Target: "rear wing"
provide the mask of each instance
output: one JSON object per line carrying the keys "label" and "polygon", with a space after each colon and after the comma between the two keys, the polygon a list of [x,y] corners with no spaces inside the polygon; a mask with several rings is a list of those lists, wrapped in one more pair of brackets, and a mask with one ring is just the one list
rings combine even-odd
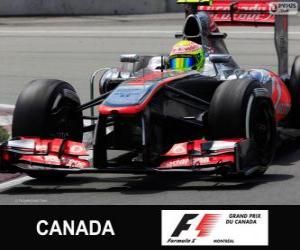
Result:
{"label": "rear wing", "polygon": [[278,0],[177,0],[177,4],[185,4],[186,14],[195,14],[199,11],[204,11],[208,12],[213,20],[219,24],[228,25],[274,25],[276,16],[272,15],[274,8],[274,4],[272,4]]}
{"label": "rear wing", "polygon": [[223,0],[219,1],[214,1],[213,5],[207,6],[198,6],[197,11],[205,11],[209,13],[212,19],[220,25],[240,25],[263,26],[274,26],[275,22],[275,16],[271,14],[273,9],[272,1],[251,1],[247,0],[239,1],[230,1]]}
{"label": "rear wing", "polygon": [[219,25],[236,26],[252,26],[256,27],[263,26],[274,26],[274,38],[278,61],[278,71],[279,75],[283,76],[288,74],[288,15],[273,15],[274,7],[273,3],[279,0],[177,0],[177,4],[185,4],[185,10],[186,16],[192,14],[196,14],[201,11],[207,12],[213,21]]}

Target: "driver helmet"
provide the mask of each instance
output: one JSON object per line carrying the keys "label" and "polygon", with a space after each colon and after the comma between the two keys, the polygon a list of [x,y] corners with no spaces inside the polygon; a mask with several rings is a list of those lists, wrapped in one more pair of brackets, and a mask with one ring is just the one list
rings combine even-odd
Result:
{"label": "driver helmet", "polygon": [[205,53],[201,45],[198,44],[194,42],[187,40],[183,40],[181,41],[176,43],[173,47],[170,54],[169,59],[169,64],[171,69],[174,70],[182,71],[195,70],[201,71],[204,67],[205,59]]}

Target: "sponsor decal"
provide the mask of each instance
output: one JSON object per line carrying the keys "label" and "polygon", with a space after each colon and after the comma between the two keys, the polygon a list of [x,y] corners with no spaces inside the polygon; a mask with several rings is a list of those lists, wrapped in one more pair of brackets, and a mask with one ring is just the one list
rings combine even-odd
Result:
{"label": "sponsor decal", "polygon": [[235,5],[236,11],[233,15],[230,13],[231,9],[231,3],[218,5],[218,4],[210,6],[199,6],[199,11],[203,10],[212,12],[211,16],[213,20],[229,22],[234,20],[240,22],[257,22],[274,23],[274,16],[270,12],[271,6],[267,3],[259,2],[257,3],[239,2]]}
{"label": "sponsor decal", "polygon": [[54,155],[45,155],[47,156],[42,156],[44,160],[45,164],[54,165],[61,165],[61,162],[58,156]]}
{"label": "sponsor decal", "polygon": [[188,154],[187,149],[187,143],[180,143],[173,145],[173,146],[170,151],[169,151],[164,155],[167,156],[173,156],[184,155]]}
{"label": "sponsor decal", "polygon": [[42,153],[47,153],[48,149],[48,144],[47,143],[45,144],[36,144],[35,149],[37,152]]}
{"label": "sponsor decal", "polygon": [[202,48],[201,46],[190,41],[182,41],[181,44],[175,45],[171,52],[171,55],[178,54],[184,54],[188,52],[199,50],[201,48]]}
{"label": "sponsor decal", "polygon": [[84,144],[72,141],[67,141],[64,146],[65,147],[64,152],[66,154],[77,156],[84,156],[88,155],[88,153],[86,149]]}
{"label": "sponsor decal", "polygon": [[183,246],[194,245],[198,246],[223,245],[235,245],[244,246],[249,245],[264,246],[268,246],[268,210],[162,210],[162,246],[168,246],[172,245],[179,246]]}
{"label": "sponsor decal", "polygon": [[67,157],[63,156],[61,159],[63,165],[67,167],[80,169],[89,168],[90,166],[89,162],[88,161],[76,158]]}
{"label": "sponsor decal", "polygon": [[191,166],[191,162],[189,158],[187,157],[180,159],[174,159],[173,161],[173,159],[165,161],[160,165],[160,168],[165,168],[182,167],[186,167]]}

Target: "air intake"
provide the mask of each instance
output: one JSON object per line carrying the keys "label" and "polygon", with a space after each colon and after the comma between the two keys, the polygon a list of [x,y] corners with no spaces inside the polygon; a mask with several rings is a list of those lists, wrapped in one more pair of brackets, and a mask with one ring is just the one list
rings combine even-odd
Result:
{"label": "air intake", "polygon": [[196,15],[189,15],[186,19],[184,26],[183,33],[183,34],[186,39],[195,38],[201,38],[202,30],[201,24],[200,21]]}

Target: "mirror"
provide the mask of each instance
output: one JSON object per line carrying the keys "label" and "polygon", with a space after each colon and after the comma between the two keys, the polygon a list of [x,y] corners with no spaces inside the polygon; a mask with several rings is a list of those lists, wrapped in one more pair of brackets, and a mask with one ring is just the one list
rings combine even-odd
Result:
{"label": "mirror", "polygon": [[135,54],[124,54],[120,56],[120,62],[125,63],[134,63],[139,62],[139,58],[140,59],[139,55]]}
{"label": "mirror", "polygon": [[182,32],[176,32],[174,36],[176,39],[183,39],[183,37],[184,37]]}
{"label": "mirror", "polygon": [[230,61],[232,57],[231,55],[227,54],[213,54],[209,55],[209,60],[213,63],[226,63],[230,62]]}

